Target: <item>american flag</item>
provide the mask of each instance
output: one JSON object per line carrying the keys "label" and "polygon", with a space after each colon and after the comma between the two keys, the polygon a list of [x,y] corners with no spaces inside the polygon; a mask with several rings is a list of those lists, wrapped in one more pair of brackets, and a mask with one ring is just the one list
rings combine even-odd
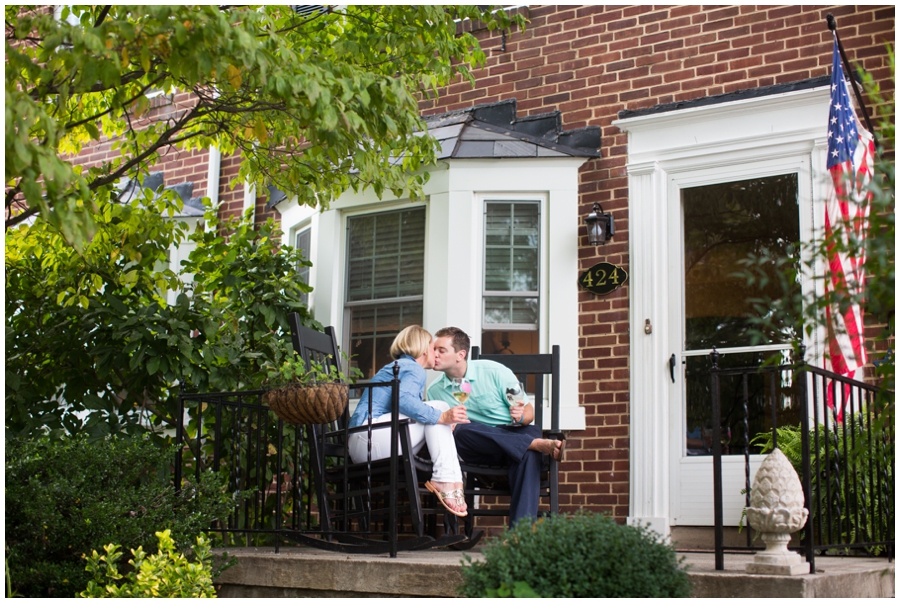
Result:
{"label": "american flag", "polygon": [[[827,167],[835,185],[826,202],[825,228],[828,247],[829,272],[825,280],[827,293],[846,291],[852,302],[842,310],[836,303],[826,307],[829,352],[826,356],[826,368],[845,376],[856,377],[856,371],[866,364],[867,358],[864,342],[863,315],[858,302],[865,285],[864,263],[866,254],[859,244],[851,245],[851,240],[863,241],[867,231],[870,193],[867,189],[873,174],[874,158],[874,139],[859,121],[854,108],[842,67],[837,40],[834,41],[831,86],[831,104],[828,125],[828,150]],[[833,393],[829,391],[829,405],[833,407]],[[836,412],[839,420],[843,410],[839,407]]]}

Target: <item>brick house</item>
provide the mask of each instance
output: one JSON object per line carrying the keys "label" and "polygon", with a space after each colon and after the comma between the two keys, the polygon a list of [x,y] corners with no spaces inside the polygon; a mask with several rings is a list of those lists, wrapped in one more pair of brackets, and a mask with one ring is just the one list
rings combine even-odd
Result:
{"label": "brick house", "polygon": [[[368,374],[386,361],[385,348],[399,329],[417,323],[432,331],[450,324],[463,328],[485,352],[546,352],[553,343],[563,347],[563,426],[570,440],[560,484],[562,510],[586,508],[648,523],[663,533],[712,524],[711,458],[704,452],[708,422],[692,389],[712,345],[732,352],[735,361],[786,351],[786,339],[753,349],[734,328],[746,292],[728,274],[745,245],[719,244],[732,229],[742,230],[771,245],[808,240],[821,225],[832,40],[824,15],[834,13],[846,51],[891,94],[894,86],[885,45],[894,39],[893,6],[612,6],[516,6],[530,20],[525,32],[476,32],[487,55],[487,66],[475,72],[475,87],[460,81],[420,105],[443,149],[421,203],[368,193],[343,195],[324,213],[300,206],[280,192],[228,186],[237,172],[237,158],[210,153],[169,154],[159,166],[167,185],[193,182],[193,195],[208,195],[225,215],[254,207],[258,221],[273,216],[283,224],[284,242],[305,249],[312,261],[310,307],[319,322],[336,326],[343,346]],[[629,275],[603,296],[579,287],[579,275],[603,261],[618,267]],[[726,525],[736,525],[743,502],[743,458],[726,458],[726,475],[742,473],[726,483]],[[597,203],[615,219],[613,240],[600,246],[589,245],[583,221]],[[821,358],[821,340],[807,341],[813,357]],[[745,216],[763,214],[764,233]]]}

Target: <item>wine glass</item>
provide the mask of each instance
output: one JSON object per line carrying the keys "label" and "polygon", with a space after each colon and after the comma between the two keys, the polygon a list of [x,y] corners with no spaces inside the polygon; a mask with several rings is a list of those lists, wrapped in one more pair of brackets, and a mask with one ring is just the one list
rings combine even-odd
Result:
{"label": "wine glass", "polygon": [[451,381],[451,394],[460,404],[465,405],[465,403],[468,399],[471,393],[471,383],[466,378],[453,378]]}
{"label": "wine glass", "polygon": [[[506,388],[505,393],[510,408],[523,405],[527,402],[527,395],[525,392],[525,388],[523,383],[519,382],[517,386]],[[517,425],[518,423],[514,419],[510,425]]]}
{"label": "wine glass", "polygon": [[509,406],[512,407],[518,405],[527,403],[527,397],[523,383],[519,382],[517,387],[510,387],[506,389],[506,396]]}

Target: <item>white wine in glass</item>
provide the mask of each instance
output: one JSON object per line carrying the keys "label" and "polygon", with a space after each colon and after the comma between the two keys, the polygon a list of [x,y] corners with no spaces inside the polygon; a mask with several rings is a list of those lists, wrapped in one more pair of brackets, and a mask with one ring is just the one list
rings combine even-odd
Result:
{"label": "white wine in glass", "polygon": [[452,396],[461,404],[464,405],[471,393],[471,384],[466,378],[453,378],[451,382],[452,386],[451,391]]}

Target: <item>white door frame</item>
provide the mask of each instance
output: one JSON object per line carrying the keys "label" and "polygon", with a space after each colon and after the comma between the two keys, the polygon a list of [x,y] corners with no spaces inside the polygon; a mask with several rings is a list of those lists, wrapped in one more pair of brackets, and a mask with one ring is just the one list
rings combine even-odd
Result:
{"label": "white door frame", "polygon": [[[667,535],[671,526],[680,523],[680,496],[672,496],[680,475],[672,451],[681,449],[682,427],[681,410],[672,408],[672,400],[681,400],[682,379],[678,370],[674,384],[669,377],[668,360],[671,354],[681,350],[669,325],[682,319],[680,287],[675,291],[669,275],[682,269],[681,253],[671,253],[670,238],[676,235],[680,244],[681,228],[679,185],[716,174],[717,182],[741,179],[728,176],[747,169],[758,174],[760,166],[771,166],[771,162],[796,165],[798,161],[807,160],[812,203],[807,212],[801,206],[801,237],[811,236],[817,231],[828,182],[825,161],[829,90],[828,86],[622,119],[612,123],[628,133],[629,220],[631,365],[630,390],[630,522],[647,524],[660,534]],[[811,350],[812,357],[820,353],[816,348]]]}

